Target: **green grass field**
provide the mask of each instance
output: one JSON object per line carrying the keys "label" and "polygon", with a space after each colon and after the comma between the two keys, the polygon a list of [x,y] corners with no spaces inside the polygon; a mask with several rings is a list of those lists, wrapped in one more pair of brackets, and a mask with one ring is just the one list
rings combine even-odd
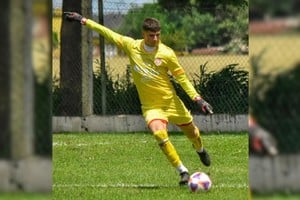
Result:
{"label": "green grass field", "polygon": [[212,157],[212,166],[208,168],[203,166],[200,162],[189,141],[181,133],[171,133],[170,138],[181,157],[184,163],[189,169],[191,173],[197,171],[203,171],[210,174],[213,184],[212,189],[208,192],[191,193],[187,187],[178,187],[179,177],[175,170],[169,163],[158,147],[155,140],[150,133],[100,133],[96,134],[88,133],[66,133],[64,134],[54,134],[53,139],[53,191],[52,195],[53,199],[102,199],[170,199],[174,200],[179,199],[199,199],[203,198],[212,200],[235,199],[248,199],[248,138],[246,133],[226,134],[203,134],[204,142]]}

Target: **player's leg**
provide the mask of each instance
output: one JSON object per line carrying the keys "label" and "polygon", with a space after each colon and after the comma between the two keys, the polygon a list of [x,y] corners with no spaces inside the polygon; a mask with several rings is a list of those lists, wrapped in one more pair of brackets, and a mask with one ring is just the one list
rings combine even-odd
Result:
{"label": "player's leg", "polygon": [[190,123],[177,125],[186,136],[191,142],[192,143],[195,150],[199,152],[203,150],[203,143],[202,138],[201,138],[199,129],[195,126],[193,122],[188,122]]}
{"label": "player's leg", "polygon": [[211,162],[210,157],[206,150],[203,146],[203,141],[201,137],[200,132],[197,126],[192,122],[190,122],[190,123],[178,125],[182,131],[191,142],[196,151],[200,158],[200,159],[205,166],[210,166]]}
{"label": "player's leg", "polygon": [[184,105],[182,101],[178,98],[173,102],[168,110],[168,113],[169,121],[177,125],[192,143],[203,164],[207,166],[210,166],[210,158],[207,152],[203,146],[203,142],[200,133],[199,129],[197,128],[193,122],[193,117]]}
{"label": "player's leg", "polygon": [[154,120],[150,122],[149,127],[152,132],[154,137],[158,143],[159,146],[163,152],[166,156],[170,163],[175,167],[179,166],[181,162],[179,157],[174,147],[169,139],[167,130],[166,126],[166,122],[158,119],[159,120]]}
{"label": "player's leg", "polygon": [[173,167],[175,167],[179,173],[181,177],[180,183],[178,184],[183,185],[187,184],[189,176],[188,171],[188,170],[182,163],[178,154],[177,153],[175,148],[169,139],[167,130],[167,126],[166,121],[165,121],[157,119],[156,120],[152,120],[149,124],[149,128],[150,128],[154,136],[157,141],[160,148],[167,158]]}

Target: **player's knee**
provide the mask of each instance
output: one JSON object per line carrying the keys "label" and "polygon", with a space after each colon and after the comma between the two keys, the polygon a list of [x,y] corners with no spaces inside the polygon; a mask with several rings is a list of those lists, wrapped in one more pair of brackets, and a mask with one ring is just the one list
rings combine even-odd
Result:
{"label": "player's knee", "polygon": [[148,125],[151,131],[154,132],[161,130],[166,130],[167,128],[167,121],[160,119],[155,119],[151,121]]}

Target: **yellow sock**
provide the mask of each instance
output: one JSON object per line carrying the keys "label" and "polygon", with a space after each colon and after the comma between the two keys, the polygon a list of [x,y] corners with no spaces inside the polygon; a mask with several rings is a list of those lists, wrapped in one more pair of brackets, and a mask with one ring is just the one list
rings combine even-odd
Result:
{"label": "yellow sock", "polygon": [[187,137],[192,143],[195,149],[199,152],[203,150],[203,142],[201,138],[199,129],[196,127],[193,129],[186,127],[181,127],[181,129]]}
{"label": "yellow sock", "polygon": [[160,131],[156,131],[153,133],[155,138],[157,141],[161,149],[166,156],[169,161],[172,165],[174,167],[178,167],[181,163],[181,161],[174,147],[170,141],[169,142],[168,134],[166,130],[158,130]]}

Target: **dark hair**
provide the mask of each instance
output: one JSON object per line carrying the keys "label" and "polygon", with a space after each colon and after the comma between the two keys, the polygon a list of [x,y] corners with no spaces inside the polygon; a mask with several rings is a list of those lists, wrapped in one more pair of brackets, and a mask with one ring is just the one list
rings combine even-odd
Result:
{"label": "dark hair", "polygon": [[158,20],[154,18],[146,18],[143,23],[142,29],[145,31],[151,31],[156,32],[161,30],[159,29],[161,29],[159,20]]}

